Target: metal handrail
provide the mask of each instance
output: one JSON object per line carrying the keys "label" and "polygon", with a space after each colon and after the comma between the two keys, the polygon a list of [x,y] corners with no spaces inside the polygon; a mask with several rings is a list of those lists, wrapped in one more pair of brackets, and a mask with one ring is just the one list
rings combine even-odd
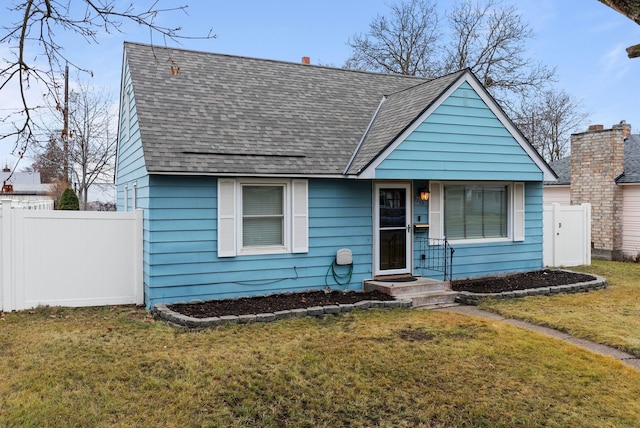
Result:
{"label": "metal handrail", "polygon": [[449,281],[452,279],[453,263],[453,256],[455,251],[446,239],[437,239],[425,237],[415,237],[418,249],[418,259],[416,264],[417,268],[422,269],[424,276],[424,271],[442,272],[444,281]]}

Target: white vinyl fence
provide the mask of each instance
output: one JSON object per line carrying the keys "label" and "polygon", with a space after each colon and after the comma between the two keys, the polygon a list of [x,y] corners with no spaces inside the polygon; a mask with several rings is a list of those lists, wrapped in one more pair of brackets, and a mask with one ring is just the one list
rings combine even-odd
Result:
{"label": "white vinyl fence", "polygon": [[0,310],[7,311],[34,308],[40,305],[63,306],[90,306],[144,303],[142,261],[142,211],[128,212],[102,212],[58,211],[20,208],[9,200],[1,200],[0,205]]}
{"label": "white vinyl fence", "polygon": [[570,206],[555,204],[544,206],[543,217],[544,236],[543,251],[543,261],[545,266],[566,267],[591,264],[591,204],[586,204]]}

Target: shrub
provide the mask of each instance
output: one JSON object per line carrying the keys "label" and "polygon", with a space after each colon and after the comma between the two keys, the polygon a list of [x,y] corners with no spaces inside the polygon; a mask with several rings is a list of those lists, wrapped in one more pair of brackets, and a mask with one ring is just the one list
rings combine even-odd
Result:
{"label": "shrub", "polygon": [[79,210],[79,200],[75,192],[71,188],[67,188],[62,194],[59,201],[58,206],[58,210]]}

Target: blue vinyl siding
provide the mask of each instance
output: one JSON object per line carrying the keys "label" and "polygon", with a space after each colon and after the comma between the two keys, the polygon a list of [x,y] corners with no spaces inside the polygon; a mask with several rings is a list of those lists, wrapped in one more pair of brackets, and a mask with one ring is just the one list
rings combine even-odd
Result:
{"label": "blue vinyl siding", "polygon": [[[124,187],[127,183],[129,190],[129,198],[131,198],[132,183],[136,181],[137,193],[137,207],[148,208],[148,178],[145,165],[134,95],[128,66],[125,62],[123,77],[123,88],[120,103],[119,128],[116,173],[116,200],[118,210],[124,210]],[[131,92],[130,103],[124,101],[127,92]],[[128,140],[126,127],[129,123]],[[128,206],[129,211],[131,207],[130,200]]]}
{"label": "blue vinyl siding", "polygon": [[[146,223],[145,238],[146,259],[145,276],[146,303],[149,307],[158,302],[169,302],[213,299],[325,288],[325,275],[338,249],[349,248],[353,251],[354,271],[349,289],[361,289],[363,280],[371,277],[372,239],[371,182],[335,180],[309,180],[309,254],[287,254],[217,258],[217,180],[210,177],[176,177],[152,176],[149,217]],[[335,288],[343,289],[329,276],[329,285]]]}
{"label": "blue vinyl siding", "polygon": [[[469,243],[452,245],[455,250],[453,261],[453,279],[459,279],[490,275],[498,273],[508,273],[542,269],[543,265],[542,254],[543,235],[542,224],[542,182],[530,182],[525,184],[525,240],[521,242],[501,242],[473,244]],[[420,252],[416,245],[414,249],[414,260],[419,260]],[[421,270],[417,269],[414,273],[421,274]]]}
{"label": "blue vinyl siding", "polygon": [[492,180],[515,181],[542,181],[542,173],[540,169],[469,84],[465,82],[414,130],[376,169],[376,179],[455,180]]}

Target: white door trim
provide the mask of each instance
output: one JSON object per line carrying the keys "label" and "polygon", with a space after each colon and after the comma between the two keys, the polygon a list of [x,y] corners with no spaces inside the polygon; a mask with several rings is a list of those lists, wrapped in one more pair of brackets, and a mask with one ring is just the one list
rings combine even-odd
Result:
{"label": "white door trim", "polygon": [[[387,275],[406,274],[412,272],[412,197],[412,187],[411,182],[378,181],[374,182],[373,193],[373,218],[374,222],[373,231],[373,252],[374,256],[373,265],[373,270],[374,276],[381,275]],[[380,258],[381,254],[380,249],[380,202],[379,191],[384,188],[405,189],[405,206],[406,208],[404,229],[406,234],[405,256],[406,264],[405,268],[393,269],[381,269],[380,264]]]}

